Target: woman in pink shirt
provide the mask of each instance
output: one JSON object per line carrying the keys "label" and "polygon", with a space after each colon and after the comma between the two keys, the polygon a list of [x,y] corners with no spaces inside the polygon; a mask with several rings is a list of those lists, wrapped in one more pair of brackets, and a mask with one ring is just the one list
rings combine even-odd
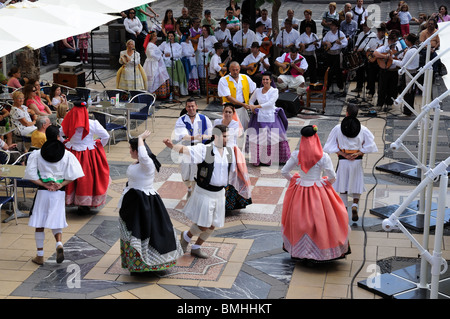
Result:
{"label": "woman in pink shirt", "polygon": [[7,86],[14,88],[21,88],[22,86],[22,85],[19,80],[21,77],[21,73],[18,67],[12,67],[9,72],[8,75],[10,77],[7,83]]}
{"label": "woman in pink shirt", "polygon": [[28,84],[23,88],[23,92],[25,96],[25,101],[26,101],[25,105],[30,109],[34,111],[37,115],[42,116],[47,116],[52,113],[49,107],[45,104],[43,102],[38,94],[37,88],[36,88],[34,84]]}

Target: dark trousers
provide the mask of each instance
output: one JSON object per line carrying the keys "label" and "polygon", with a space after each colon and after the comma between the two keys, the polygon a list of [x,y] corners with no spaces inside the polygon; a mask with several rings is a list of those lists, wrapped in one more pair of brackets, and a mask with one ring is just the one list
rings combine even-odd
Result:
{"label": "dark trousers", "polygon": [[327,63],[327,67],[330,67],[330,70],[328,74],[328,85],[329,87],[333,79],[334,78],[339,89],[343,89],[344,87],[342,71],[340,65],[340,55],[338,54],[336,55],[326,54]]}
{"label": "dark trousers", "polygon": [[317,81],[317,63],[315,55],[304,55],[305,58],[308,64],[308,66],[307,70],[304,75],[305,77],[309,77],[310,84],[311,83],[316,83]]}
{"label": "dark trousers", "polygon": [[393,99],[397,98],[398,78],[398,73],[396,69],[389,71],[391,70],[380,69],[379,75],[378,90],[378,95],[377,106],[381,107],[384,105],[391,106],[393,103]]}
{"label": "dark trousers", "polygon": [[368,94],[373,95],[374,95],[375,91],[375,84],[377,80],[378,76],[379,68],[377,62],[371,63],[367,61],[366,62],[362,67],[360,67],[357,71],[356,76],[357,84],[357,88],[363,89],[364,81],[368,82],[367,83],[366,85],[368,92]]}

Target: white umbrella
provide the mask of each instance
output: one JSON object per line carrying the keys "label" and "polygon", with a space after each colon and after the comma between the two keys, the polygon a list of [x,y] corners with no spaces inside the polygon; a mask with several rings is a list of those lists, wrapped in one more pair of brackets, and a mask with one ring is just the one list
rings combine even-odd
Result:
{"label": "white umbrella", "polygon": [[[50,43],[83,33],[88,32],[97,27],[118,18],[113,16],[109,15],[82,9],[78,6],[69,4],[63,6],[49,4],[42,1],[32,3],[25,1],[16,4],[10,5],[0,10],[0,35],[0,56],[4,56],[9,53],[13,52],[19,48],[27,46],[34,49],[37,49]],[[8,39],[4,39],[3,34],[8,34],[13,36],[16,40]]]}
{"label": "white umbrella", "polygon": [[40,0],[40,2],[51,4],[64,6],[71,5],[77,6],[83,9],[95,12],[102,13],[118,13],[128,9],[149,3],[156,1],[154,0],[147,1],[139,0],[78,0]]}

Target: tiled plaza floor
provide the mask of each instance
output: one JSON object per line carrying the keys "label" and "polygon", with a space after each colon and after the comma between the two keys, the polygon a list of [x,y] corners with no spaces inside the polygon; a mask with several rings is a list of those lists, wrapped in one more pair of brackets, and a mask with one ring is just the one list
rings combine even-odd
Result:
{"label": "tiled plaza floor", "polygon": [[[78,215],[75,208],[66,208],[69,227],[62,232],[66,259],[61,265],[55,262],[53,237],[47,229],[44,249],[46,262],[40,267],[30,261],[35,254],[34,229],[27,226],[28,218],[21,218],[18,222],[0,223],[0,298],[13,299],[19,298],[84,299],[100,298],[111,299],[334,299],[376,299],[381,297],[357,286],[357,282],[364,280],[373,275],[372,267],[387,259],[404,258],[416,259],[419,251],[402,233],[381,231],[382,219],[371,214],[368,209],[401,203],[416,186],[416,182],[375,170],[376,178],[372,175],[374,165],[394,162],[393,156],[380,159],[385,148],[383,140],[392,141],[412,118],[401,117],[395,108],[388,116],[381,114],[375,118],[361,114],[361,122],[373,132],[380,152],[365,157],[363,162],[367,190],[375,189],[369,194],[363,194],[360,206],[360,221],[351,225],[350,241],[352,252],[346,259],[323,265],[309,266],[293,260],[283,251],[280,229],[281,212],[287,181],[282,177],[278,168],[248,166],[252,184],[252,204],[245,209],[227,214],[225,226],[217,230],[203,247],[210,258],[202,261],[187,254],[180,259],[175,267],[167,271],[142,275],[131,275],[120,267],[120,258],[117,203],[126,181],[126,169],[130,162],[127,142],[117,142],[107,154],[111,169],[111,182],[107,204],[87,215]],[[149,138],[149,145],[164,165],[155,178],[155,187],[163,199],[177,232],[188,229],[190,224],[181,211],[186,201],[186,188],[181,181],[179,167],[170,161],[170,154],[161,141],[170,136],[180,110],[179,105],[171,108],[157,108],[155,132]],[[344,102],[330,95],[325,115],[301,115],[289,119],[288,137],[291,150],[297,149],[300,138],[299,130],[304,125],[312,123],[319,125],[319,136],[323,144],[331,128],[342,119]],[[198,99],[199,110],[213,119],[220,116],[220,106],[214,104],[206,105],[205,99]],[[443,241],[443,258],[450,259],[450,242],[447,228]],[[34,194],[27,190],[24,208],[28,207]],[[443,122],[448,123],[449,107],[447,103],[443,113]],[[145,127],[141,124],[133,134],[137,136]],[[417,240],[422,243],[422,234],[414,233]],[[113,88],[114,78],[104,84]],[[3,208],[0,219],[4,219],[8,216]],[[431,247],[434,240],[433,233],[430,239]],[[443,139],[448,132],[444,128]]]}

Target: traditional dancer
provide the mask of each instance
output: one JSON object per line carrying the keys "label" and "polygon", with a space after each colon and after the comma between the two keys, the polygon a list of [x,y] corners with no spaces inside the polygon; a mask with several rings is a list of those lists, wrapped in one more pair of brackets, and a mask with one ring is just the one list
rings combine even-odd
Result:
{"label": "traditional dancer", "polygon": [[126,268],[131,272],[141,272],[165,270],[175,265],[177,260],[183,253],[171,221],[163,202],[153,186],[154,176],[161,166],[156,157],[145,142],[146,137],[150,136],[150,131],[146,131],[129,141],[131,157],[138,161],[128,167],[127,172],[128,182],[119,201],[119,216],[120,240],[122,268]]}
{"label": "traditional dancer", "polygon": [[352,104],[347,106],[346,115],[342,123],[335,126],[330,133],[323,149],[327,154],[336,153],[339,158],[337,173],[336,182],[333,186],[340,196],[346,207],[348,206],[348,194],[353,197],[352,212],[352,221],[358,221],[358,205],[361,194],[366,190],[364,184],[364,172],[362,166],[362,159],[365,154],[379,152],[374,140],[374,136],[369,129],[362,125],[357,118],[358,110],[358,106]]}
{"label": "traditional dancer", "polygon": [[[65,145],[67,149],[73,153],[79,161],[82,166],[85,176],[68,185],[66,192],[66,204],[79,206],[78,210],[82,213],[89,211],[91,207],[97,207],[102,205],[106,202],[107,192],[110,183],[109,166],[104,148],[110,138],[109,134],[98,121],[89,119],[88,111],[85,102],[74,106],[67,114],[61,124],[60,134],[67,138]],[[94,135],[100,139],[94,140]]]}
{"label": "traditional dancer", "polygon": [[188,244],[194,236],[198,236],[197,240],[191,248],[191,255],[201,258],[207,258],[210,256],[201,250],[201,246],[213,232],[216,227],[223,227],[225,220],[225,188],[229,183],[228,178],[229,174],[235,171],[235,166],[233,152],[231,148],[225,147],[227,140],[227,127],[223,125],[216,125],[213,130],[213,143],[208,145],[202,144],[187,147],[179,144],[174,145],[170,139],[165,139],[164,142],[168,147],[176,152],[185,154],[191,158],[192,162],[198,164],[198,169],[196,181],[196,186],[192,195],[184,209],[185,214],[193,223],[189,231],[181,232],[181,246],[186,253]]}
{"label": "traditional dancer", "polygon": [[[329,155],[323,152],[317,132],[317,127],[309,125],[302,128],[299,150],[293,152],[289,160],[281,171],[283,176],[290,181],[283,204],[282,217],[282,225],[283,247],[294,258],[312,262],[326,262],[342,258],[350,252],[348,237],[349,228],[348,223],[348,216],[344,204],[331,185],[335,179],[335,172]],[[300,172],[292,176],[289,171],[298,167]],[[323,172],[327,176],[321,176]]]}
{"label": "traditional dancer", "polygon": [[82,168],[76,157],[70,152],[66,150],[62,142],[58,140],[59,127],[54,126],[49,126],[46,130],[46,134],[47,140],[40,150],[36,150],[29,155],[25,172],[24,178],[31,181],[39,187],[32,207],[30,211],[30,215],[29,226],[36,228],[35,233],[35,238],[37,249],[37,256],[31,260],[35,263],[41,266],[44,262],[44,249],[43,251],[45,237],[44,228],[51,229],[56,241],[56,263],[62,263],[64,259],[64,253],[62,241],[62,229],[67,227],[65,207],[65,187],[73,181],[84,176]]}

